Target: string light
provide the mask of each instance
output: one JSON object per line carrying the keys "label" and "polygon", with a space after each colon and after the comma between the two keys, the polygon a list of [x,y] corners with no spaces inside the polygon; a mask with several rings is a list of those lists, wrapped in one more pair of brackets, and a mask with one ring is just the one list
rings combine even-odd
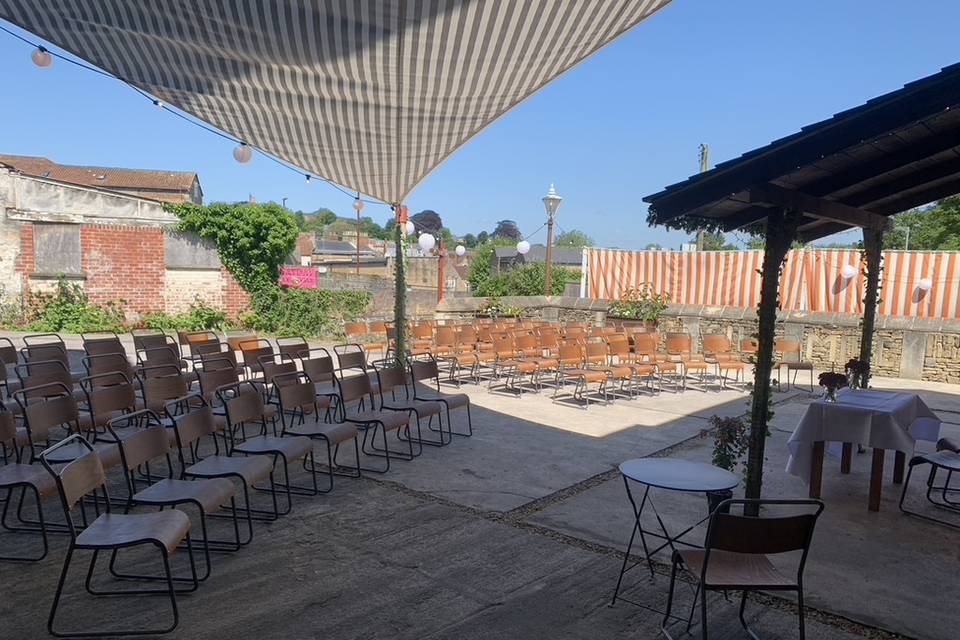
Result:
{"label": "string light", "polygon": [[516,248],[517,252],[522,255],[527,254],[530,250],[531,246],[529,242],[525,240],[522,240],[517,243]]}
{"label": "string light", "polygon": [[466,253],[466,249],[464,245],[460,244],[458,244],[455,249],[455,252],[457,256],[461,257],[465,255]]}
{"label": "string light", "polygon": [[422,233],[418,239],[418,244],[421,250],[428,252],[432,250],[436,244],[436,240],[434,236],[430,233]]}
{"label": "string light", "polygon": [[353,206],[354,210],[356,211],[358,215],[362,212],[364,208],[364,204],[358,193],[354,201]]}
{"label": "string light", "polygon": [[53,57],[43,46],[38,46],[31,55],[31,59],[36,66],[40,68],[48,68],[52,66],[53,62]]}
{"label": "string light", "polygon": [[[122,80],[111,73],[95,67],[73,58],[49,50],[45,47],[0,24],[0,31],[34,48],[30,58],[38,68],[49,68],[53,63],[54,59],[58,59],[87,71],[103,76],[124,84],[147,100],[156,107],[173,115],[192,125],[239,145],[233,152],[235,159],[245,165],[252,160],[254,147],[195,118],[172,108],[139,88]],[[301,169],[258,149],[264,157],[289,170],[305,176]],[[321,180],[333,188],[352,198],[354,194],[328,179],[317,176]],[[388,204],[379,200],[363,199],[363,203],[384,205]],[[306,174],[306,179],[309,183],[313,176]],[[240,159],[249,157],[246,161]],[[240,146],[245,148],[242,152]]]}

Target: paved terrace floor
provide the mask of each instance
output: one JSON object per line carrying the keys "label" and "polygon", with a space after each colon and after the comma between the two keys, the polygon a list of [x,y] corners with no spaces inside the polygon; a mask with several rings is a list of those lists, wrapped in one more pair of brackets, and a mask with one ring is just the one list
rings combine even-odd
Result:
{"label": "paved terrace floor", "polygon": [[[214,573],[196,594],[180,598],[182,621],[175,638],[657,638],[659,616],[626,603],[608,607],[631,526],[631,513],[616,465],[627,458],[662,455],[709,462],[712,440],[699,436],[710,414],[735,415],[745,411],[747,396],[737,391],[668,393],[583,410],[550,402],[548,392],[515,398],[466,384],[474,406],[475,436],[440,449],[428,448],[415,462],[397,463],[389,474],[342,481],[330,496],[295,499],[294,513],[273,524],[257,524],[254,544],[237,554],[214,556]],[[869,454],[855,456],[853,473],[845,477],[829,457],[824,471],[825,512],[816,533],[806,575],[809,638],[833,639],[873,637],[955,638],[960,616],[951,604],[960,600],[959,561],[954,531],[903,517],[896,509],[897,488],[887,482],[880,513],[866,511]],[[56,536],[49,558],[35,565],[0,564],[0,585],[4,614],[2,637],[45,637],[45,620],[66,544]],[[804,497],[806,485],[784,472],[787,438],[812,396],[795,390],[779,394],[767,452],[765,495],[772,497]],[[161,623],[165,612],[159,599],[91,600],[82,594],[83,565],[77,565],[68,582],[74,588],[63,610],[65,618],[95,615],[105,624]],[[796,612],[790,600],[759,596],[750,602],[747,616],[762,638],[796,638]],[[876,386],[917,391],[944,421],[944,435],[960,435],[960,388],[898,380],[875,380]],[[660,563],[653,581],[641,566],[627,576],[628,597],[662,607],[668,580]],[[702,497],[662,494],[656,502],[670,527],[700,519],[706,506]],[[746,638],[737,621],[735,599],[710,597],[711,638]],[[20,548],[28,539],[0,533],[1,545]],[[679,605],[689,603],[690,592],[681,592]],[[134,554],[130,565],[147,564]]]}

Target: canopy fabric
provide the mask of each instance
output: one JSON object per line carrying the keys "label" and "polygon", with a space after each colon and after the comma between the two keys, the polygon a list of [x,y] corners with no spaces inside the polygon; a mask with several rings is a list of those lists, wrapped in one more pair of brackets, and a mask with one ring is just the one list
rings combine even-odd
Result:
{"label": "canopy fabric", "polygon": [[0,16],[216,127],[310,173],[390,203],[399,203],[457,148],[538,89],[668,4],[670,0],[199,0],[172,2],[155,0],[0,0]]}

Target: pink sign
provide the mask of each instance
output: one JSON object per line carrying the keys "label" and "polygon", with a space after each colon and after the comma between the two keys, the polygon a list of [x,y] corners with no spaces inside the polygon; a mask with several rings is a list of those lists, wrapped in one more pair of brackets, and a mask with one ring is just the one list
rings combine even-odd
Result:
{"label": "pink sign", "polygon": [[308,289],[314,289],[318,288],[318,276],[317,269],[310,267],[281,267],[280,285],[291,288]]}

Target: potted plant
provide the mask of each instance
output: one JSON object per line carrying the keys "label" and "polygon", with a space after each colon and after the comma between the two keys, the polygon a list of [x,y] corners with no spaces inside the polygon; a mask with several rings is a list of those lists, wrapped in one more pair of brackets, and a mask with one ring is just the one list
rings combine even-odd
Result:
{"label": "potted plant", "polygon": [[[739,416],[725,417],[714,415],[709,418],[710,428],[701,434],[705,436],[712,433],[714,440],[712,459],[713,465],[732,472],[740,462],[741,458],[748,448],[748,425],[744,418]],[[725,500],[732,498],[734,492],[727,490],[708,492],[707,496],[709,508],[711,513]]]}
{"label": "potted plant", "polygon": [[646,328],[651,329],[656,328],[660,316],[667,307],[671,297],[668,292],[657,293],[651,283],[644,283],[637,287],[628,289],[608,308],[608,316],[621,319],[643,321]]}
{"label": "potted plant", "polygon": [[839,389],[847,386],[848,382],[847,375],[832,371],[826,372],[820,374],[818,379],[819,385],[825,389],[825,394],[824,399],[828,402],[836,402],[837,398],[836,394]]}

